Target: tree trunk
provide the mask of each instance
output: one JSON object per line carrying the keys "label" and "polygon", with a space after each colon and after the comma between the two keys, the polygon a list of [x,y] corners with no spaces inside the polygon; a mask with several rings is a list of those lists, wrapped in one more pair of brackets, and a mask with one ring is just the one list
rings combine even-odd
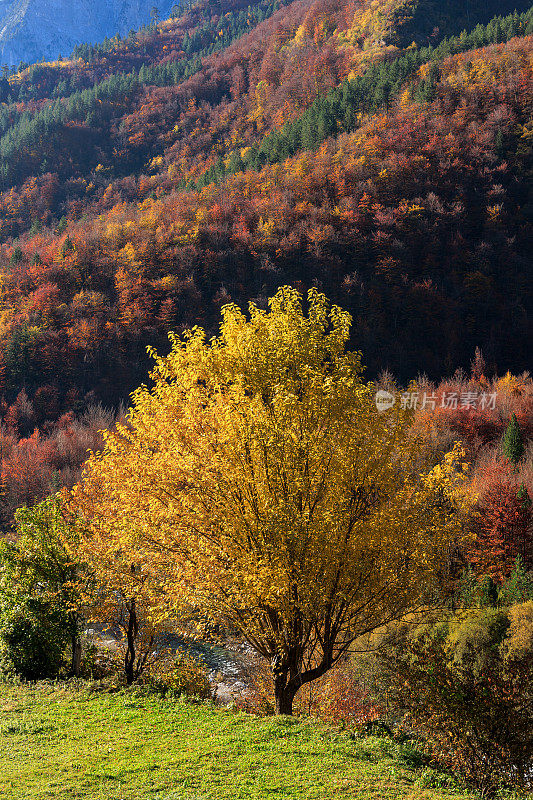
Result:
{"label": "tree trunk", "polygon": [[278,654],[271,659],[271,666],[274,678],[275,710],[276,715],[292,715],[294,698],[300,688],[322,676],[332,667],[333,663],[331,652],[327,652],[324,656],[321,663],[315,667],[302,672],[300,660],[297,653],[292,659],[282,663]]}
{"label": "tree trunk", "polygon": [[135,603],[133,599],[126,607],[128,614],[127,639],[127,647],[125,657],[125,666],[124,664],[127,685],[131,685],[135,678],[136,639],[138,632],[138,627]]}
{"label": "tree trunk", "polygon": [[283,674],[275,676],[274,686],[275,696],[275,715],[293,715],[293,702],[296,692],[286,681],[286,675]]}
{"label": "tree trunk", "polygon": [[77,614],[71,614],[71,672],[74,677],[78,677],[80,675],[82,654],[82,648],[77,615]]}
{"label": "tree trunk", "polygon": [[280,695],[276,695],[275,702],[275,711],[276,715],[293,715],[293,707],[294,693],[286,691],[283,691]]}
{"label": "tree trunk", "polygon": [[72,657],[71,672],[74,677],[78,677],[80,674],[81,668],[82,650],[81,641],[79,636],[77,632],[72,636]]}

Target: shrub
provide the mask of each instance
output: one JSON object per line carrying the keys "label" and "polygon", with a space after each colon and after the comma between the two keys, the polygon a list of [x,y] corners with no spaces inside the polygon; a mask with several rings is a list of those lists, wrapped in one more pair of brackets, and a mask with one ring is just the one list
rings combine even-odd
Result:
{"label": "shrub", "polygon": [[65,628],[63,618],[46,604],[26,603],[4,613],[0,619],[0,670],[5,674],[16,675],[28,680],[33,680],[57,676],[66,665],[64,654],[70,638],[69,633]]}
{"label": "shrub", "polygon": [[403,727],[422,738],[429,753],[439,762],[466,779],[486,797],[492,796],[500,784],[525,787],[533,764],[533,603],[529,601],[506,608],[481,608],[458,613],[430,624],[419,625],[405,623],[392,625],[380,634],[377,651],[363,659],[361,669],[371,682],[374,696]]}
{"label": "shrub", "polygon": [[71,534],[61,514],[57,499],[51,498],[31,508],[19,508],[15,515],[15,541],[0,541],[0,650],[4,667],[27,679],[55,677],[63,666],[63,655],[70,645],[70,669],[73,675],[79,673],[81,645],[78,608],[80,601],[77,585],[79,566],[71,557],[66,542]]}
{"label": "shrub", "polygon": [[204,663],[185,652],[180,652],[175,655],[164,657],[152,665],[142,679],[144,685],[163,695],[176,697],[183,696],[191,698],[209,699],[213,696],[207,669]]}
{"label": "shrub", "polygon": [[258,658],[250,662],[243,670],[243,680],[245,687],[240,693],[236,694],[234,700],[236,708],[247,713],[263,716],[269,716],[274,714],[275,710],[274,681],[271,668],[267,660]]}
{"label": "shrub", "polygon": [[368,725],[376,720],[379,715],[376,705],[372,701],[364,682],[358,674],[350,661],[346,660],[334,668],[306,692],[307,686],[298,697],[298,710],[309,714],[331,723],[353,728],[357,728]]}
{"label": "shrub", "polygon": [[80,675],[82,679],[89,680],[102,680],[108,678],[112,678],[120,686],[123,682],[123,653],[118,649],[102,646],[99,647],[94,641],[84,637],[82,640],[82,653],[80,669]]}

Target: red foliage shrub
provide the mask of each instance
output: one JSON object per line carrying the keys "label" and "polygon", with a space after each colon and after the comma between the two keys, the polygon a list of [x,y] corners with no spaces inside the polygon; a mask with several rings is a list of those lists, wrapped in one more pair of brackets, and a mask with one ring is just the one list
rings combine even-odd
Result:
{"label": "red foliage shrub", "polygon": [[521,556],[527,569],[533,569],[533,506],[526,489],[513,465],[504,460],[487,465],[483,470],[477,484],[482,483],[482,493],[479,499],[473,520],[474,541],[467,558],[478,573],[484,575],[490,575],[496,583],[500,583],[510,575],[517,556]]}

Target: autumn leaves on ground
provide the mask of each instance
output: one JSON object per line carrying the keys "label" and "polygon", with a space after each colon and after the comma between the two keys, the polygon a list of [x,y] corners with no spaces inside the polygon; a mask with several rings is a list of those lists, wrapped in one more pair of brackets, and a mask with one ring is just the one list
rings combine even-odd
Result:
{"label": "autumn leaves on ground", "polygon": [[[533,381],[528,373],[532,336],[531,227],[533,10],[528,2],[389,0],[201,3],[174,8],[172,18],[97,45],[80,45],[70,58],[8,70],[0,82],[0,438],[2,539],[0,547],[1,798],[150,798],[517,797],[531,792],[533,767]],[[210,648],[244,644],[245,663],[229,709],[216,708],[211,695],[220,679],[209,660]]]}

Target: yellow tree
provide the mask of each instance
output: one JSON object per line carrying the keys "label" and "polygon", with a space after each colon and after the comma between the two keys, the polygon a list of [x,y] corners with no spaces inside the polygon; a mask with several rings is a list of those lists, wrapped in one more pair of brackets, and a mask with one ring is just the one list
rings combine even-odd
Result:
{"label": "yellow tree", "polygon": [[67,521],[67,530],[76,530],[77,538],[66,543],[70,556],[82,564],[83,587],[78,581],[80,596],[83,601],[86,618],[93,622],[102,623],[116,635],[116,642],[123,656],[124,674],[128,685],[134,682],[155,659],[165,654],[156,650],[156,637],[167,629],[167,618],[160,613],[154,615],[154,610],[161,610],[155,601],[161,584],[152,581],[150,572],[143,568],[143,554],[132,552],[124,547],[120,537],[106,537],[104,526],[87,526],[82,516],[72,513],[70,493],[63,491],[63,503]]}
{"label": "yellow tree", "polygon": [[227,624],[273,665],[277,713],[291,713],[295,693],[303,685],[321,676],[343,656],[357,637],[434,601],[441,566],[451,544],[460,535],[465,465],[458,445],[430,472],[421,471],[420,444],[409,436],[410,413],[397,404],[381,414],[376,409],[373,384],[363,382],[360,353],[346,351],[351,318],[312,289],[305,312],[298,292],[285,286],[270,301],[266,311],[251,304],[248,318],[235,304],[224,307],[220,337],[209,341],[199,328],[182,336],[171,335],[172,350],[167,357],[156,356],[152,388],[137,389],[126,425],[106,435],[104,451],[90,456],[81,484],[74,491],[69,504],[87,525],[86,545],[99,551],[102,541],[113,557],[133,565],[150,589],[154,615],[177,615],[180,609],[193,609],[200,619]]}

